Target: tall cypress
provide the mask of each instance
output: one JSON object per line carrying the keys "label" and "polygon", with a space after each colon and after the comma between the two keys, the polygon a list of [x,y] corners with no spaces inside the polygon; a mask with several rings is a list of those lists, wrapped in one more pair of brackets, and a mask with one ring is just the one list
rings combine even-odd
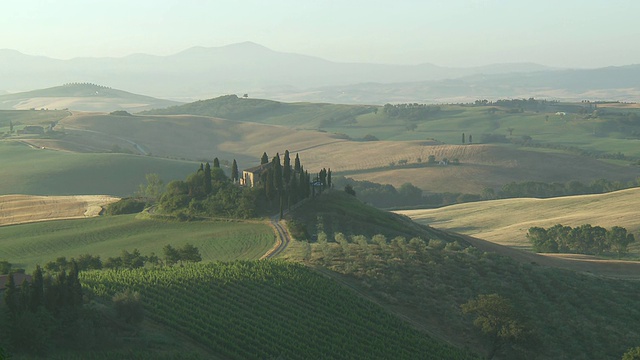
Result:
{"label": "tall cypress", "polygon": [[233,182],[237,182],[239,179],[239,175],[238,166],[236,160],[234,159],[232,164],[231,177],[231,178]]}
{"label": "tall cypress", "polygon": [[10,314],[16,314],[18,310],[18,305],[19,297],[18,290],[16,286],[13,271],[8,276],[8,280],[5,286],[4,296],[4,300]]}
{"label": "tall cypress", "polygon": [[330,167],[327,172],[327,184],[330,189],[332,186],[332,179]]}
{"label": "tall cypress", "polygon": [[282,174],[282,166],[280,160],[279,154],[277,153],[275,157],[273,159],[273,165],[272,167],[274,171],[273,175],[274,183],[276,189],[278,193],[278,195],[282,194],[283,187]]}
{"label": "tall cypress", "polygon": [[283,179],[286,185],[288,185],[290,181],[291,172],[290,155],[288,150],[285,150],[283,164]]}
{"label": "tall cypress", "polygon": [[298,153],[296,153],[296,157],[294,163],[294,170],[296,173],[300,173],[301,171],[301,165]]}
{"label": "tall cypress", "polygon": [[38,264],[32,276],[32,281],[30,285],[30,290],[29,307],[32,312],[36,312],[39,307],[44,305],[44,282],[42,270]]}
{"label": "tall cypress", "polygon": [[219,158],[218,160],[217,156],[215,159],[214,157],[213,166],[215,168],[220,168]]}
{"label": "tall cypress", "polygon": [[261,165],[266,164],[270,161],[269,160],[268,156],[266,152],[263,152],[263,154],[261,158]]}
{"label": "tall cypress", "polygon": [[212,181],[211,168],[209,163],[207,162],[204,168],[204,173],[203,182],[204,182],[203,186],[205,194],[206,195],[207,195],[211,194],[212,190]]}

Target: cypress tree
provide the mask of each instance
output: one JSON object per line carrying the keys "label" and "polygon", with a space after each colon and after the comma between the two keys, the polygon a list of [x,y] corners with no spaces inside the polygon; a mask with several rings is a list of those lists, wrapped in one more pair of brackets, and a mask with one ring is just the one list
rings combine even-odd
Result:
{"label": "cypress tree", "polygon": [[269,160],[268,156],[266,152],[263,152],[263,154],[261,158],[261,165],[266,164],[270,161]]}
{"label": "cypress tree", "polygon": [[465,135],[466,134],[462,133],[462,144],[465,144]]}
{"label": "cypress tree", "polygon": [[203,188],[204,188],[205,195],[207,195],[211,194],[212,190],[212,183],[211,168],[209,163],[207,162],[204,169],[204,175],[203,180],[204,184]]}
{"label": "cypress tree", "polygon": [[286,185],[288,185],[290,181],[291,173],[290,155],[288,150],[285,150],[284,156],[283,169],[283,179]]}
{"label": "cypress tree", "polygon": [[213,166],[215,168],[220,168],[219,158],[218,160],[217,156],[215,159],[214,157]]}
{"label": "cypress tree", "polygon": [[298,153],[297,152],[296,157],[294,163],[294,169],[296,173],[300,173],[301,171],[301,165]]}
{"label": "cypress tree", "polygon": [[275,188],[274,177],[273,175],[274,171],[273,169],[269,169],[266,174],[265,188],[265,192],[266,196],[269,200],[273,199],[275,195]]}
{"label": "cypress tree", "polygon": [[237,163],[235,159],[234,159],[232,164],[231,177],[231,178],[233,182],[237,182],[239,179],[239,173]]}
{"label": "cypress tree", "polygon": [[282,194],[283,189],[282,170],[282,166],[280,160],[279,154],[277,153],[275,157],[273,159],[273,167],[272,165],[273,173],[273,178],[275,187],[278,193],[278,195]]}
{"label": "cypress tree", "polygon": [[331,172],[330,167],[327,172],[327,184],[330,189],[332,186]]}
{"label": "cypress tree", "polygon": [[32,281],[30,286],[30,290],[29,307],[32,312],[36,312],[39,307],[44,305],[44,282],[42,270],[38,264],[32,276]]}
{"label": "cypress tree", "polygon": [[79,272],[77,264],[74,260],[72,266],[67,279],[67,290],[69,298],[68,299],[68,303],[70,307],[75,308],[80,307],[83,301],[82,288],[80,281],[78,277]]}
{"label": "cypress tree", "polygon": [[19,297],[18,290],[16,286],[13,271],[8,276],[8,280],[5,286],[4,296],[4,300],[10,314],[16,314],[18,311],[18,305]]}
{"label": "cypress tree", "polygon": [[199,168],[197,172],[203,172],[204,170],[203,164],[201,163]]}

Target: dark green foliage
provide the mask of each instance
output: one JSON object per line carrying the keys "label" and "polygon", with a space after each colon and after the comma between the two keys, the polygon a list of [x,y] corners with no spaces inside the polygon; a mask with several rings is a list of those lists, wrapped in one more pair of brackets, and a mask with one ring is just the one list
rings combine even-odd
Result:
{"label": "dark green foliage", "polygon": [[124,110],[117,110],[109,113],[110,115],[123,116],[134,116],[128,112]]}
{"label": "dark green foliage", "polygon": [[220,168],[220,163],[218,158],[216,158],[218,157],[214,158],[213,165],[214,168]]}
{"label": "dark green foliage", "polygon": [[270,161],[269,160],[268,156],[266,152],[263,152],[263,154],[261,158],[261,163],[260,163],[261,165],[266,164]]}
{"label": "dark green foliage", "polygon": [[135,198],[124,198],[116,202],[107,205],[105,212],[108,215],[118,215],[138,213],[144,210],[146,204],[143,200]]}
{"label": "dark green foliage", "polygon": [[601,255],[612,248],[620,257],[627,252],[627,246],[636,240],[633,234],[627,234],[627,229],[617,226],[613,227],[610,231],[598,226],[594,227],[589,224],[585,224],[575,228],[568,226],[563,226],[558,224],[548,229],[534,227],[530,228],[527,235],[533,247],[536,252],[553,253],[575,253],[595,255]]}
{"label": "dark green foliage", "polygon": [[207,195],[211,193],[212,191],[212,176],[210,164],[208,162],[205,164],[204,171],[203,183],[204,189],[204,193]]}
{"label": "dark green foliage", "polygon": [[8,274],[10,273],[12,268],[12,264],[5,260],[1,260],[3,261],[0,261],[0,275]]}
{"label": "dark green foliage", "polygon": [[290,155],[288,150],[285,150],[284,157],[283,161],[282,176],[284,183],[288,186],[291,176],[291,172]]}
{"label": "dark green foliage", "polygon": [[490,344],[489,348],[488,359],[493,359],[503,348],[520,339],[525,331],[510,301],[506,298],[497,294],[491,294],[487,295],[481,295],[461,305],[462,313],[475,315],[474,325],[480,329],[482,333],[487,336]]}
{"label": "dark green foliage", "polygon": [[169,245],[163,246],[163,252],[166,265],[172,265],[177,263],[181,261],[188,262],[200,262],[202,259],[198,248],[188,243],[181,248],[176,249]]}
{"label": "dark green foliage", "polygon": [[31,292],[29,302],[29,308],[31,312],[35,312],[39,307],[44,306],[44,282],[42,270],[38,264],[32,276],[32,280],[30,286]]}
{"label": "dark green foliage", "polygon": [[348,195],[356,196],[356,192],[350,184],[346,184],[344,188],[345,193],[350,194]]}
{"label": "dark green foliage", "polygon": [[385,104],[383,108],[384,113],[389,117],[400,118],[414,121],[423,120],[428,120],[428,118],[440,112],[440,106],[435,105],[431,105],[412,103],[414,104]]}
{"label": "dark green foliage", "polygon": [[296,153],[296,157],[294,163],[294,170],[296,173],[300,173],[301,169],[301,165],[298,153]]}
{"label": "dark green foliage", "polygon": [[239,178],[239,172],[237,163],[235,159],[234,159],[232,164],[231,175],[231,180],[234,182],[238,182]]}
{"label": "dark green foliage", "polygon": [[112,299],[117,315],[127,323],[132,324],[140,323],[144,318],[144,310],[139,292],[127,290],[115,294]]}

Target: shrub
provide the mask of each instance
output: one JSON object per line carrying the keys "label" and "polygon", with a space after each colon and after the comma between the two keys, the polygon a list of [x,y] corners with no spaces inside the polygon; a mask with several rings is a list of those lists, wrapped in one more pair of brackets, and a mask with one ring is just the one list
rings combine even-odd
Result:
{"label": "shrub", "polygon": [[116,293],[112,299],[117,315],[127,323],[133,324],[140,323],[144,318],[144,313],[140,295],[138,292],[133,292],[127,289],[124,292]]}
{"label": "shrub", "polygon": [[145,202],[138,199],[132,198],[124,198],[117,202],[109,204],[104,212],[108,215],[114,215],[129,214],[138,213],[142,211],[146,205]]}

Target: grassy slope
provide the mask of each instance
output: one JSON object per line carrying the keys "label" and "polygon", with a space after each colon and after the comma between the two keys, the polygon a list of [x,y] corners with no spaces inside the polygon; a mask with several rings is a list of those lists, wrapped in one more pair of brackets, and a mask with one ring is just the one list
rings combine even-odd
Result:
{"label": "grassy slope", "polygon": [[[575,226],[590,224],[609,228],[613,226],[623,226],[638,237],[640,233],[640,225],[637,220],[637,210],[640,205],[640,188],[634,188],[611,193],[544,199],[507,199],[454,205],[436,209],[398,211],[398,213],[408,216],[419,223],[474,236],[500,244],[522,248],[531,248],[526,236],[529,228],[535,226],[548,228],[556,224]],[[640,245],[632,244],[630,248],[636,256],[640,256]]]}
{"label": "grassy slope", "polygon": [[3,141],[0,145],[0,151],[3,161],[3,170],[0,174],[0,194],[67,195],[96,194],[106,194],[118,196],[130,195],[137,190],[138,185],[145,182],[145,173],[158,173],[165,182],[175,179],[182,179],[197,168],[198,164],[190,162],[122,154],[75,153],[35,149],[20,143]]}
{"label": "grassy slope", "polygon": [[[401,316],[436,336],[484,353],[486,344],[471,323],[473,319],[462,315],[459,305],[480,294],[498,293],[510,299],[532,332],[532,336],[527,336],[528,350],[514,350],[505,358],[525,358],[536,355],[543,359],[579,358],[619,359],[623,352],[640,341],[635,325],[640,319],[638,308],[639,289],[636,281],[610,279],[556,268],[555,259],[537,264],[517,257],[513,259],[493,253],[471,248],[463,249],[391,244],[383,247],[369,239],[368,245],[350,243],[348,247],[334,243],[330,233],[328,245],[310,243],[311,255],[306,254],[304,243],[294,242],[284,257],[301,262],[304,256],[310,265],[331,269],[332,277]],[[348,233],[352,228],[345,224],[357,223],[364,217],[375,219],[371,231],[382,232],[381,223],[392,233],[394,220],[383,213],[369,207],[363,215],[363,205],[347,197],[338,199],[334,211],[338,211],[341,223],[334,222],[332,230]],[[309,220],[323,214],[324,205],[315,206],[320,210],[315,214],[307,214],[313,206],[302,208]]]}
{"label": "grassy slope", "polygon": [[257,259],[273,246],[274,240],[273,230],[266,224],[247,222],[225,222],[207,221],[187,222],[167,221],[137,218],[133,215],[122,215],[76,220],[65,220],[0,227],[0,253],[3,260],[7,260],[19,267],[24,267],[29,271],[33,270],[36,264],[44,264],[60,256],[73,257],[83,254],[99,255],[104,260],[109,257],[118,256],[122,250],[132,251],[136,247],[144,256],[153,252],[162,257],[162,247],[168,244],[179,247],[186,243],[190,243],[199,248],[204,261],[247,259]]}
{"label": "grassy slope", "polygon": [[223,358],[234,359],[259,359],[272,358],[295,359],[352,359],[357,358],[380,359],[470,359],[474,356],[434,340],[412,328],[374,304],[360,298],[332,281],[300,265],[273,261],[202,264],[181,268],[177,267],[162,269],[113,272],[90,272],[82,274],[84,284],[98,294],[109,297],[125,288],[131,288],[141,293],[148,317],[180,331]]}

